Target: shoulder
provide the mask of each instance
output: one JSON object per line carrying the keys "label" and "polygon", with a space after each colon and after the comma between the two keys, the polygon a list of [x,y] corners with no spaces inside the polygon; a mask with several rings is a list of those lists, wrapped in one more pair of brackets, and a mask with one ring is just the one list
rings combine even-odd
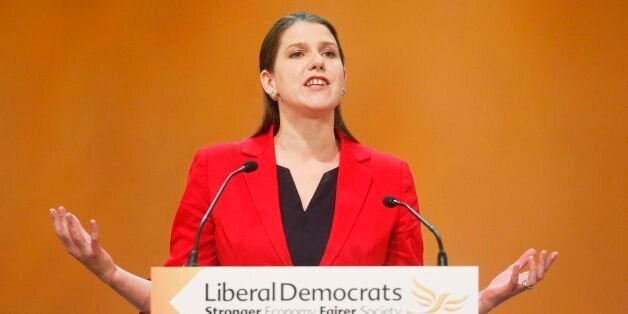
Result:
{"label": "shoulder", "polygon": [[209,158],[216,158],[220,159],[227,158],[233,158],[236,156],[255,156],[259,155],[270,147],[272,148],[272,137],[267,134],[263,134],[244,139],[239,141],[226,143],[215,144],[200,148],[197,153]]}
{"label": "shoulder", "polygon": [[383,152],[374,149],[359,143],[351,142],[347,147],[351,152],[359,163],[366,167],[373,176],[376,182],[388,189],[392,186],[399,186],[402,190],[406,186],[413,186],[413,176],[408,163],[404,160]]}
{"label": "shoulder", "polygon": [[381,167],[391,169],[400,169],[405,166],[407,168],[407,162],[399,158],[384,152],[379,151],[360,143],[354,142],[350,142],[348,146],[355,158],[359,161],[367,163],[371,167]]}
{"label": "shoulder", "polygon": [[247,160],[247,156],[243,153],[246,151],[246,147],[250,145],[254,138],[250,138],[233,142],[220,143],[208,145],[200,148],[196,151],[193,161],[193,166],[197,166],[206,167],[211,172],[216,171],[219,173],[226,171],[230,171],[242,165],[243,162]]}
{"label": "shoulder", "polygon": [[240,152],[243,141],[236,141],[238,142],[221,143],[208,145],[200,148],[197,150],[196,155],[211,159],[217,158],[219,159],[223,158],[227,158],[236,153]]}

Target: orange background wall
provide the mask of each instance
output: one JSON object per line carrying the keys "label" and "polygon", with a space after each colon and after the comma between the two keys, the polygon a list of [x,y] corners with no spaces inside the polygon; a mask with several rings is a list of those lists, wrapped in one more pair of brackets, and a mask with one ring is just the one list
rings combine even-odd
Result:
{"label": "orange background wall", "polygon": [[[482,286],[528,247],[559,249],[561,257],[542,285],[505,305],[494,313],[623,313],[628,305],[626,290],[628,183],[628,40],[627,3],[623,1],[394,1],[242,2],[212,1],[5,1],[0,4],[0,213],[2,313],[133,313],[133,309],[71,259],[56,240],[46,209],[63,204],[83,219],[96,217],[101,225],[104,245],[124,268],[148,277],[150,266],[161,264],[167,253],[170,224],[182,191],[192,156],[198,146],[246,138],[255,130],[262,110],[257,67],[258,48],[267,29],[279,17],[296,10],[308,10],[329,18],[338,28],[346,54],[349,79],[343,110],[349,126],[363,143],[411,162],[424,214],[441,229],[452,265],[480,265]],[[426,236],[425,260],[433,266],[436,252],[432,239]]]}

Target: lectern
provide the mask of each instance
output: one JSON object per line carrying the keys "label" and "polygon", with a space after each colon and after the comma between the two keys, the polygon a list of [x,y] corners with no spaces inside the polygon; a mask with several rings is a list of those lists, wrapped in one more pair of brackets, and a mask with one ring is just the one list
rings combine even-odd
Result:
{"label": "lectern", "polygon": [[188,314],[383,314],[460,313],[478,314],[478,267],[388,267],[156,267],[152,269],[151,311],[157,314],[183,313]]}

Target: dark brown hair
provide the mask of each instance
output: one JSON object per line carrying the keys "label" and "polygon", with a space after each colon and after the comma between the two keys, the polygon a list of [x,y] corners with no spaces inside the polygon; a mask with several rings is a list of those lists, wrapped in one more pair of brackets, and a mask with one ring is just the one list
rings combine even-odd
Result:
{"label": "dark brown hair", "polygon": [[[332,34],[338,45],[339,55],[342,63],[344,66],[344,54],[339,41],[337,33],[333,25],[325,19],[317,15],[303,12],[298,12],[283,17],[276,22],[267,33],[261,45],[259,56],[259,72],[266,70],[270,72],[274,71],[275,62],[283,33],[290,27],[298,22],[302,22],[317,23],[326,26]],[[263,99],[264,111],[261,125],[256,132],[254,136],[266,133],[272,125],[280,126],[278,103],[263,91]],[[346,126],[341,115],[340,104],[334,110],[334,126],[341,131],[348,138],[356,142],[356,140]]]}

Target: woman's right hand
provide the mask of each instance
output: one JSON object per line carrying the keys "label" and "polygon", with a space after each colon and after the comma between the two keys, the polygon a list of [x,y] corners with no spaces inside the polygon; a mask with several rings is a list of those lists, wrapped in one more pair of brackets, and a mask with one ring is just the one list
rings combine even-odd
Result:
{"label": "woman's right hand", "polygon": [[78,260],[87,268],[104,282],[110,286],[117,268],[110,254],[101,247],[99,239],[99,232],[97,224],[94,219],[90,220],[91,235],[84,229],[76,216],[68,212],[61,206],[56,209],[50,208],[50,214],[52,217],[56,234],[64,246],[68,253]]}

